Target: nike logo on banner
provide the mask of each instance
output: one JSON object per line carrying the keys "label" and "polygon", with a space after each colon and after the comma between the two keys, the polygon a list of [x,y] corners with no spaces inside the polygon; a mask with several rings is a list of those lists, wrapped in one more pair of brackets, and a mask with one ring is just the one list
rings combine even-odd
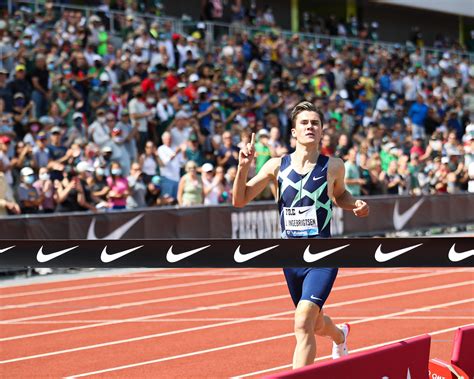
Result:
{"label": "nike logo on banner", "polygon": [[[106,236],[100,239],[110,240],[114,240],[121,239],[123,235],[137,223],[145,214],[140,214],[127,222]],[[93,218],[89,227],[87,235],[87,240],[96,240],[98,239],[95,233],[96,218]]]}
{"label": "nike logo on banner", "polygon": [[317,261],[330,255],[349,246],[350,246],[350,244],[346,244],[348,245],[345,245],[328,250],[323,251],[318,253],[311,253],[309,249],[310,249],[310,245],[308,245],[304,252],[303,258],[306,262],[311,263]]}
{"label": "nike logo on banner", "polygon": [[38,252],[36,257],[38,262],[43,263],[47,262],[60,256],[78,247],[79,245],[73,247],[62,250],[52,253],[48,254],[44,254],[43,251],[43,246],[41,246]]}
{"label": "nike logo on banner", "polygon": [[468,258],[474,256],[474,249],[468,250],[464,252],[456,252],[455,248],[455,244],[453,244],[453,245],[450,249],[448,256],[449,260],[453,262],[458,262]]}
{"label": "nike logo on banner", "polygon": [[102,252],[100,257],[101,261],[105,263],[109,263],[118,259],[134,251],[139,249],[145,245],[140,245],[140,246],[125,250],[115,253],[111,254],[107,253],[107,246],[105,246]]}
{"label": "nike logo on banner", "polygon": [[383,253],[381,250],[382,244],[380,244],[377,249],[375,253],[375,258],[377,262],[381,263],[386,262],[409,251],[414,249],[422,245],[423,244],[419,244],[415,245],[405,248],[397,250],[387,253]]}
{"label": "nike logo on banner", "polygon": [[0,248],[0,253],[4,253],[4,252],[9,250],[15,247],[17,245],[14,245],[9,247],[1,249]]}
{"label": "nike logo on banner", "polygon": [[321,177],[313,177],[313,181],[316,181],[320,179],[324,178],[324,176],[319,176]]}
{"label": "nike logo on banner", "polygon": [[395,204],[393,215],[393,223],[396,230],[401,230],[405,225],[413,216],[418,209],[424,201],[424,198],[421,198],[421,199],[404,212],[400,214],[399,211],[399,201],[397,200]]}
{"label": "nike logo on banner", "polygon": [[176,254],[172,251],[173,246],[170,247],[167,253],[166,258],[169,263],[174,263],[184,259],[211,246],[212,245],[208,245],[203,247],[195,249],[180,253]]}
{"label": "nike logo on banner", "polygon": [[262,249],[252,252],[244,254],[243,255],[240,251],[240,244],[235,251],[234,256],[234,258],[235,262],[239,263],[243,263],[248,261],[262,254],[279,246],[280,245],[276,245],[266,248]]}

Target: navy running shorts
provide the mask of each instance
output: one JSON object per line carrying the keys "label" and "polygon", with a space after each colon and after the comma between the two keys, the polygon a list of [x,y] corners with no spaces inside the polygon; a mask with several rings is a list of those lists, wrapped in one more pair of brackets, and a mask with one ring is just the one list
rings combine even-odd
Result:
{"label": "navy running shorts", "polygon": [[283,270],[292,299],[296,307],[300,300],[306,300],[314,303],[322,309],[323,306],[330,293],[338,272],[338,268],[284,268]]}

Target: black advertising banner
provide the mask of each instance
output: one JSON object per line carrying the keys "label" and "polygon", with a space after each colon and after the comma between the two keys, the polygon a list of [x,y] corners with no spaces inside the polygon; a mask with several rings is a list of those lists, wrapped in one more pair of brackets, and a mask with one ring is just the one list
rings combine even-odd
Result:
{"label": "black advertising banner", "polygon": [[343,239],[261,239],[225,240],[221,239],[199,240],[86,240],[6,240],[0,241],[0,267],[17,267],[21,266],[42,267],[167,267],[220,267],[225,268],[250,267],[471,267],[474,263],[474,238],[365,238]]}
{"label": "black advertising banner", "polygon": [[[228,205],[184,208],[176,207],[147,208],[134,211],[118,211],[93,214],[87,213],[16,216],[10,216],[0,219],[0,239],[70,239],[107,240],[124,239],[158,239],[203,238],[252,239],[275,239],[280,237],[278,211],[275,202],[255,202],[242,209],[237,209]],[[406,230],[414,230],[436,226],[474,224],[474,194],[460,194],[458,195],[438,195],[418,197],[402,196],[392,196],[370,197],[365,199],[370,205],[370,217],[361,219],[356,217],[350,212],[346,212],[334,206],[331,226],[332,236],[379,236],[385,233]]]}

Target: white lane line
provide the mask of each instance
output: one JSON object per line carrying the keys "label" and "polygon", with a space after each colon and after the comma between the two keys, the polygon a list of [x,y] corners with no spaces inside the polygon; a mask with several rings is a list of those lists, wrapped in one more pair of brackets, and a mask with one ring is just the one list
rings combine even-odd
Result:
{"label": "white lane line", "polygon": [[[121,280],[110,282],[97,283],[71,286],[57,287],[49,289],[30,291],[6,294],[0,294],[0,299],[15,298],[23,296],[38,295],[69,291],[87,289],[98,288],[126,284],[131,284],[152,281],[166,280],[172,278],[181,278],[210,275],[211,276],[225,276],[226,274],[219,271],[209,270],[211,271],[194,272],[186,274],[187,273],[176,273],[160,274],[144,276],[138,276],[134,275],[126,276],[124,275],[105,277],[104,278],[110,279],[118,277],[131,278],[127,280]],[[240,275],[240,273],[230,273],[227,275]]]}
{"label": "white lane line", "polygon": [[[275,336],[249,341],[203,350],[172,356],[141,362],[104,369],[86,373],[70,375],[66,378],[76,378],[104,373],[152,364],[199,355],[207,353],[239,347],[283,338],[294,337],[294,333],[287,333],[281,335]],[[466,300],[462,300],[453,302],[424,307],[408,311],[398,312],[396,314],[407,314],[408,313],[424,311],[434,308],[460,304],[466,302]],[[395,315],[395,314],[387,314],[356,321],[352,324],[359,324],[386,318]],[[469,299],[469,301],[473,301],[474,299]],[[386,343],[380,344],[382,345],[388,344]],[[322,357],[318,359],[324,359]]]}
{"label": "white lane line", "polygon": [[[207,317],[203,318],[166,318],[128,321],[128,323],[154,323],[183,322],[187,323],[192,322],[221,321],[246,320],[248,319],[244,317],[226,317],[220,318]],[[93,324],[98,322],[105,323],[113,323],[120,320],[114,319],[108,320],[75,320],[53,321],[16,322],[7,324],[8,325],[50,325],[73,324]],[[392,320],[474,320],[474,314],[469,316],[418,316],[392,317],[386,318]],[[331,316],[331,319],[336,320],[359,320],[369,317],[367,316]],[[273,318],[266,318],[261,321],[281,321],[290,322],[294,321],[294,317],[275,317]]]}
{"label": "white lane line", "polygon": [[[73,352],[87,350],[102,347],[110,346],[156,338],[166,336],[179,334],[208,329],[224,326],[252,321],[270,317],[276,317],[294,313],[293,309],[292,311],[281,312],[235,321],[231,321],[205,325],[197,327],[175,330],[137,337],[107,342],[96,344],[61,350],[21,357],[0,361],[0,364],[10,363],[15,362],[39,358]],[[390,298],[422,293],[474,284],[474,280],[452,284],[425,288],[416,290],[406,291],[384,295],[342,302],[328,305],[326,308],[348,305],[370,301]],[[407,310],[407,311],[392,313],[391,316],[401,315],[407,313],[413,313],[413,310]],[[460,304],[465,303],[466,299],[452,303]],[[417,309],[429,309],[429,306]],[[365,320],[377,319],[372,317]]]}
{"label": "white lane line", "polygon": [[[223,278],[190,282],[180,283],[151,287],[141,288],[130,290],[102,293],[94,295],[89,295],[63,298],[51,300],[27,303],[10,305],[0,306],[0,310],[20,309],[55,304],[59,303],[63,305],[68,302],[75,302],[79,301],[113,297],[114,296],[118,296],[127,295],[165,290],[169,289],[184,288],[195,286],[212,284],[223,283],[231,281],[240,280],[243,276],[235,277]],[[252,275],[246,275],[245,278],[249,279],[256,278],[260,278],[280,275],[280,273],[266,273],[268,274]]]}
{"label": "white lane line", "polygon": [[[189,322],[221,321],[244,320],[244,317],[236,317],[218,318],[207,317],[203,318],[165,318],[141,320],[127,321],[127,323],[148,323]],[[113,319],[108,320],[75,320],[53,321],[16,322],[6,325],[50,325],[73,324],[92,324],[100,322],[101,323],[113,323],[121,320]],[[386,318],[392,320],[474,320],[474,314],[469,316],[408,316],[392,317]],[[369,317],[367,316],[331,316],[331,319],[336,320],[359,320]],[[294,321],[294,317],[276,317],[274,318],[267,318],[262,321]]]}
{"label": "white lane line", "polygon": [[[286,365],[284,365],[267,369],[245,374],[234,376],[229,379],[238,379],[253,376],[259,375],[267,373],[291,368],[292,367],[291,363]],[[413,336],[409,336],[399,339],[385,342],[369,346],[351,350],[350,353],[355,353],[377,348],[379,347],[386,346],[386,345],[421,336],[422,335],[417,335]],[[425,333],[432,336],[451,332],[459,328],[466,327],[473,324],[466,324],[464,325],[460,325],[453,327],[448,328]],[[315,359],[315,362],[321,361],[326,359],[333,358],[328,355]]]}
{"label": "white lane line", "polygon": [[[151,304],[158,302],[162,302],[164,299],[159,299],[157,300],[149,300],[140,302],[124,303],[119,305],[109,306],[105,306],[82,309],[83,310],[66,311],[62,312],[50,313],[34,316],[25,317],[21,318],[11,319],[0,321],[0,325],[3,322],[32,320],[60,316],[69,315],[87,312],[94,312],[94,311],[111,309],[122,308],[132,306],[139,306]],[[354,276],[363,275],[367,273],[364,271],[359,271],[354,273],[348,272],[337,276],[340,277],[350,277]],[[200,296],[208,295],[210,293],[198,293],[194,295],[189,295],[189,297],[180,297],[183,299]],[[229,281],[236,280],[240,280],[247,279],[246,275],[236,278],[228,278]],[[267,276],[276,275],[281,275],[281,269],[277,272],[272,272],[267,274]],[[285,282],[275,282],[275,285],[278,285]],[[168,298],[166,300],[172,301],[176,298]],[[439,275],[446,274],[450,272],[443,273],[439,273]],[[219,292],[217,294],[227,293],[225,292]],[[216,294],[214,291],[210,294]],[[189,285],[190,285],[194,282],[190,282]],[[404,280],[401,277],[400,280]]]}
{"label": "white lane line", "polygon": [[[244,304],[249,304],[257,302],[270,301],[281,299],[288,299],[288,294],[276,296],[261,298],[248,301],[216,305],[205,308],[201,307],[159,314],[154,314],[146,316],[136,317],[109,322],[100,322],[90,325],[79,326],[52,330],[8,337],[0,338],[0,342],[47,335],[86,329],[87,328],[99,327],[128,322],[132,322],[155,318],[188,313],[205,310],[212,310],[227,307],[238,306]],[[395,278],[372,281],[373,282],[359,283],[342,286],[335,286],[332,291],[337,291],[377,285],[423,278],[450,274],[450,271],[441,273],[413,275],[400,278]],[[261,285],[244,288],[230,290],[218,291],[220,294],[250,289],[261,289],[271,287],[280,284],[285,284],[283,282],[266,285]],[[16,319],[0,322],[0,324],[7,324],[12,322],[29,321],[33,318],[29,317],[30,318]],[[177,298],[173,297],[151,301],[154,303],[169,299],[174,300]],[[126,304],[121,304],[121,307],[129,306]],[[34,319],[37,320],[39,317],[35,315]],[[210,293],[200,294],[207,296]],[[72,312],[67,312],[68,316]],[[197,297],[197,295],[193,295],[192,297]],[[73,313],[79,313],[77,310]],[[139,304],[144,305],[143,302]]]}

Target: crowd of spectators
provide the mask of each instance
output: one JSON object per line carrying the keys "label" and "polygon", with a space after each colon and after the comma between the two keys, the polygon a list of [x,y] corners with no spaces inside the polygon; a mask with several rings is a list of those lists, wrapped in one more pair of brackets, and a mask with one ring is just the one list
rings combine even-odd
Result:
{"label": "crowd of spectators", "polygon": [[[455,193],[465,191],[474,192],[474,126],[471,119],[474,109],[474,69],[467,56],[451,52],[425,54],[419,48],[408,50],[400,46],[385,48],[375,44],[361,46],[317,44],[294,35],[287,38],[276,30],[258,33],[241,32],[221,36],[209,50],[204,42],[205,30],[201,22],[187,35],[174,33],[171,23],[147,22],[129,11],[121,21],[120,40],[106,31],[104,18],[93,14],[87,18],[79,11],[66,10],[59,15],[48,2],[43,11],[36,13],[19,10],[11,17],[0,20],[0,214],[109,210],[175,204],[182,206],[229,203],[238,160],[239,147],[247,143],[253,131],[257,136],[257,156],[253,170],[254,175],[268,159],[292,152],[296,144],[290,133],[289,110],[302,99],[312,100],[325,114],[325,124],[320,153],[343,158],[346,168],[346,184],[353,195]],[[259,199],[272,199],[272,191],[266,191]]]}

